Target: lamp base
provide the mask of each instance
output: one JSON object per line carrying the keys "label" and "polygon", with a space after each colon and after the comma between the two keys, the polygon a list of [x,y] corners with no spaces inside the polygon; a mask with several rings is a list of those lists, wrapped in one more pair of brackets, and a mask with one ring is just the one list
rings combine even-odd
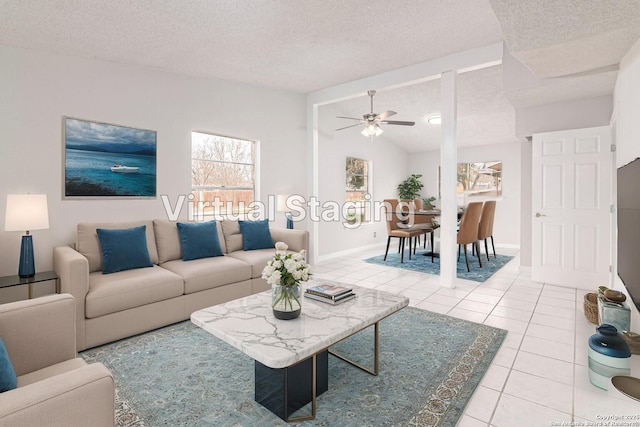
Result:
{"label": "lamp base", "polygon": [[22,237],[20,257],[19,265],[19,269],[18,273],[20,278],[29,278],[35,276],[35,272],[34,259],[33,248],[32,235],[23,235]]}

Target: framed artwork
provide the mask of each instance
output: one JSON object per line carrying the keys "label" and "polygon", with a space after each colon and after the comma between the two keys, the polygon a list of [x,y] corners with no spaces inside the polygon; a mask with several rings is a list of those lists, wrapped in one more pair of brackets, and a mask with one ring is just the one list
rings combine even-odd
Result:
{"label": "framed artwork", "polygon": [[156,156],[157,138],[156,131],[146,130],[68,117],[63,117],[63,198],[156,198]]}

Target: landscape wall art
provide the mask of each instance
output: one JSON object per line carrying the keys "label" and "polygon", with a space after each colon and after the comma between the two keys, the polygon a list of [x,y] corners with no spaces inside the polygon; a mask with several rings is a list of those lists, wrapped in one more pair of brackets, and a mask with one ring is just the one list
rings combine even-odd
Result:
{"label": "landscape wall art", "polygon": [[155,131],[146,130],[67,117],[63,117],[64,169],[64,186],[63,193],[65,198],[152,198],[156,197],[156,155],[157,137]]}

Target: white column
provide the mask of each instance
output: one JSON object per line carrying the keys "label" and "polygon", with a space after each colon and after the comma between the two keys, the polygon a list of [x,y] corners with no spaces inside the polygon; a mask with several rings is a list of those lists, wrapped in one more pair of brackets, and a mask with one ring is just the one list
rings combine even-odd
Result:
{"label": "white column", "polygon": [[[309,191],[307,195],[307,203],[311,197],[315,198],[319,197],[319,128],[318,105],[313,103],[308,100],[307,105],[307,115],[308,151],[309,162],[311,166],[308,177]],[[309,236],[309,246],[310,250],[307,254],[307,259],[311,264],[315,264],[319,253],[319,221],[313,221],[314,215],[310,210],[311,208],[307,205],[307,217],[305,221],[307,229],[311,228],[312,231]]]}
{"label": "white column", "polygon": [[455,287],[457,260],[457,232],[456,228],[457,220],[457,196],[456,192],[457,176],[456,105],[456,71],[449,71],[441,73],[441,110],[442,121],[441,125],[442,139],[440,153],[441,175],[440,260],[440,286],[451,288]]}

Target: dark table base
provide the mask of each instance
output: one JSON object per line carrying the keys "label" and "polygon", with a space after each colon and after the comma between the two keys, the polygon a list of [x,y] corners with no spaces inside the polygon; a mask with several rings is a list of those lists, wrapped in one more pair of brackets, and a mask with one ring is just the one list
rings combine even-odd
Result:
{"label": "dark table base", "polygon": [[[312,401],[312,383],[313,379],[312,358],[310,357],[292,366],[284,368],[270,368],[255,360],[255,400],[284,420],[289,421],[289,416]],[[328,350],[316,355],[316,397],[328,390]]]}

